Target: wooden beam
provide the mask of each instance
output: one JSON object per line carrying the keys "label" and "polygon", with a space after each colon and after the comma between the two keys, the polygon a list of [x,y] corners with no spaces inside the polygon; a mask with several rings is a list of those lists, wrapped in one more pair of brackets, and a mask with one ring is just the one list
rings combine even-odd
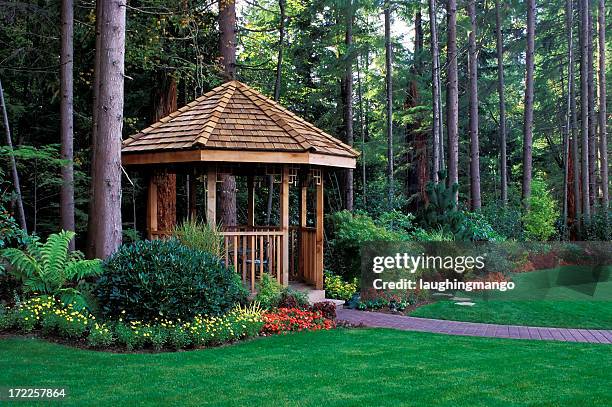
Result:
{"label": "wooden beam", "polygon": [[351,157],[323,154],[306,151],[296,152],[281,151],[231,150],[220,150],[192,150],[182,151],[178,150],[146,152],[122,152],[122,165],[162,164],[194,162],[261,163],[271,164],[314,165],[344,168],[356,168],[356,157]]}
{"label": "wooden beam", "polygon": [[323,174],[322,174],[319,185],[316,185],[316,241],[315,264],[315,270],[314,280],[316,289],[323,289],[323,232],[324,222],[323,224],[324,216],[324,195]]}
{"label": "wooden beam", "polygon": [[207,206],[206,219],[208,223],[212,225],[216,225],[216,190],[217,170],[215,166],[209,166],[207,173]]}
{"label": "wooden beam", "polygon": [[254,180],[254,176],[247,176],[247,187],[248,191],[247,204],[247,225],[253,227],[255,224],[254,218],[255,206]]}
{"label": "wooden beam", "polygon": [[298,274],[301,279],[304,279],[305,275],[305,269],[304,271],[305,262],[305,258],[308,254],[306,252],[305,247],[305,240],[303,234],[303,230],[307,224],[307,201],[308,183],[309,181],[307,177],[302,177],[300,184],[300,227],[298,237],[298,245],[299,249],[298,254]]}
{"label": "wooden beam", "polygon": [[280,199],[281,203],[280,208],[281,215],[280,220],[281,231],[283,232],[282,251],[282,284],[287,286],[289,282],[289,206],[289,165],[283,165],[282,170],[282,178],[280,194]]}
{"label": "wooden beam", "polygon": [[152,239],[155,232],[157,232],[158,227],[157,200],[158,202],[157,193],[157,186],[155,182],[155,178],[152,173],[149,177],[148,189],[147,200],[147,235],[148,239]]}

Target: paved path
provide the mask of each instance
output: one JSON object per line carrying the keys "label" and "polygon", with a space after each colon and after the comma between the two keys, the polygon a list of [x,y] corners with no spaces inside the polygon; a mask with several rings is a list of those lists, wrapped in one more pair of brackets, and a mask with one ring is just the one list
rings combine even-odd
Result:
{"label": "paved path", "polygon": [[380,327],[404,330],[471,336],[507,338],[539,340],[548,340],[570,342],[580,342],[612,344],[612,330],[575,329],[516,326],[441,320],[420,318],[398,315],[338,308],[337,313],[337,320],[343,320],[356,325],[362,324],[369,327]]}

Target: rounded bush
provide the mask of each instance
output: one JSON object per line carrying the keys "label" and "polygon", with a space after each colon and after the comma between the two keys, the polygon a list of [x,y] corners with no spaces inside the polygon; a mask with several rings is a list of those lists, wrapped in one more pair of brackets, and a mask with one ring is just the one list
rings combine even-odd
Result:
{"label": "rounded bush", "polygon": [[227,312],[237,303],[244,302],[247,294],[237,274],[232,270],[225,267],[219,259],[211,254],[188,248],[175,239],[167,240],[141,241],[123,246],[103,264],[104,273],[98,280],[96,290],[100,310],[104,317],[153,321],[157,318],[175,320],[179,319],[187,320],[199,314],[218,315]]}

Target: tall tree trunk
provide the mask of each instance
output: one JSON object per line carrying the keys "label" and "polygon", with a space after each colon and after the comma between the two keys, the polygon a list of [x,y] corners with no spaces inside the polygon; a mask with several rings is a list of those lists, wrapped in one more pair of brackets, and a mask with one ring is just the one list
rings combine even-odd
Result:
{"label": "tall tree trunk", "polygon": [[499,107],[499,133],[500,155],[500,178],[501,200],[504,206],[508,200],[508,177],[507,166],[506,115],[505,92],[504,66],[503,61],[503,35],[501,9],[499,0],[495,0],[496,20],[496,44],[498,71],[498,85]]}
{"label": "tall tree trunk", "polygon": [[594,83],[594,51],[593,38],[594,34],[593,25],[593,15],[591,5],[591,1],[589,0],[587,9],[588,21],[587,61],[588,67],[587,71],[588,107],[589,126],[588,131],[589,155],[589,199],[591,212],[594,213],[597,177],[597,162],[596,121],[595,111],[596,99]]}
{"label": "tall tree trunk", "polygon": [[280,96],[282,73],[283,54],[284,46],[285,28],[286,10],[286,0],[278,0],[279,8],[279,26],[278,28],[279,38],[277,54],[277,60],[275,76],[274,95],[274,100],[279,102]]}
{"label": "tall tree trunk", "polygon": [[[346,16],[345,44],[346,49],[344,74],[342,80],[342,95],[344,131],[344,142],[352,147],[354,143],[353,124],[353,54],[352,50],[353,44],[353,11],[352,0],[346,0],[346,5],[345,9]],[[344,171],[343,177],[344,183],[343,188],[343,205],[345,209],[352,211],[354,202],[354,190],[353,169],[348,169]]]}
{"label": "tall tree trunk", "polygon": [[91,258],[95,257],[96,251],[95,246],[96,240],[97,218],[94,214],[95,204],[93,197],[95,196],[95,184],[94,180],[97,178],[96,169],[96,158],[95,153],[97,141],[98,111],[98,105],[100,86],[100,74],[101,46],[101,28],[103,17],[102,0],[96,0],[96,12],[95,33],[96,37],[95,44],[93,94],[92,124],[91,135],[89,144],[90,146],[91,173],[89,202],[88,205],[88,216],[86,253],[87,257]]}
{"label": "tall tree trunk", "polygon": [[[74,173],[73,164],[73,29],[74,25],[73,0],[62,0],[61,9],[61,42],[60,65],[60,89],[61,97],[60,106],[61,158],[67,162],[61,167],[62,184],[60,190],[60,223],[63,230],[75,231]],[[76,242],[72,239],[69,246],[70,250],[74,250]]]}
{"label": "tall tree trunk", "polygon": [[564,224],[568,229],[576,218],[576,199],[578,196],[576,190],[578,186],[577,174],[573,174],[577,170],[574,165],[576,161],[577,147],[575,143],[576,151],[574,151],[574,141],[576,136],[575,127],[575,96],[574,83],[573,16],[573,0],[566,0],[566,27],[568,43],[568,73],[567,96],[566,126],[564,144],[564,215]]}
{"label": "tall tree trunk", "polygon": [[[458,84],[457,61],[457,46],[456,41],[457,29],[456,25],[457,11],[457,7],[456,0],[448,0],[447,3],[447,101],[446,111],[447,115],[447,133],[448,141],[447,145],[448,153],[448,185],[451,186],[458,183],[458,150],[459,146],[458,131]],[[458,201],[458,193],[453,197],[456,205]]]}
{"label": "tall tree trunk", "polygon": [[441,155],[440,146],[441,135],[440,120],[441,107],[440,106],[440,77],[439,54],[436,14],[436,0],[429,0],[430,40],[430,46],[432,58],[432,165],[431,178],[434,182],[438,182],[438,173],[442,168],[440,160]]}
{"label": "tall tree trunk", "polygon": [[534,59],[535,37],[535,0],[527,0],[527,38],[526,61],[526,79],[524,105],[523,150],[523,171],[522,194],[523,207],[527,211],[529,207],[531,192],[532,170],[532,154],[533,132],[533,109],[534,87]]}
{"label": "tall tree trunk", "polygon": [[[280,99],[280,95],[282,75],[282,68],[284,44],[286,11],[286,0],[279,0],[279,35],[278,50],[276,70],[275,75],[274,95],[274,99],[277,103]],[[274,179],[271,175],[267,177],[268,191],[266,217],[266,225],[270,224],[273,201],[274,185]]]}
{"label": "tall tree trunk", "polygon": [[236,65],[236,17],[235,0],[218,0],[218,6],[219,12],[218,19],[220,35],[220,52],[221,56],[220,61],[227,79],[232,81],[235,77]]}
{"label": "tall tree trunk", "polygon": [[367,202],[366,197],[366,184],[367,180],[366,177],[365,146],[366,132],[364,116],[365,116],[363,98],[363,94],[361,76],[361,65],[360,58],[357,61],[357,78],[358,90],[359,116],[360,129],[361,143],[361,160],[362,166],[361,170],[362,180],[362,184],[363,204],[365,208]]}
{"label": "tall tree trunk", "polygon": [[386,97],[386,126],[387,148],[387,169],[388,191],[388,205],[391,209],[393,205],[394,189],[394,164],[393,141],[393,120],[392,116],[393,112],[392,65],[391,25],[391,5],[389,0],[386,0],[384,4],[385,44],[385,53]]}
{"label": "tall tree trunk", "polygon": [[[226,77],[230,80],[235,79],[236,59],[236,19],[235,0],[219,0],[219,15],[220,45],[221,61]],[[235,176],[228,174],[220,174],[221,186],[219,202],[220,202],[220,219],[223,226],[235,226],[237,222],[236,197],[236,183]]]}
{"label": "tall tree trunk", "polygon": [[609,204],[609,187],[607,147],[607,128],[606,83],[606,64],[605,60],[606,42],[605,34],[606,30],[605,5],[605,0],[599,0],[598,6],[599,10],[598,17],[598,50],[599,76],[598,80],[599,88],[599,137],[600,159],[600,171],[602,195],[602,208],[607,219]]}
{"label": "tall tree trunk", "polygon": [[10,155],[11,170],[16,197],[17,210],[19,223],[22,230],[27,233],[27,228],[20,183],[18,171],[15,158],[13,154],[13,148],[7,110],[3,89],[0,80],[0,103],[3,115],[3,122],[5,130],[7,144]]}
{"label": "tall tree trunk", "polygon": [[[427,198],[425,189],[428,178],[428,168],[427,133],[422,130],[422,122],[421,113],[417,112],[414,120],[406,126],[406,160],[407,172],[405,190],[411,204],[410,209],[414,211],[418,210],[421,204],[426,202]],[[413,78],[409,81],[407,94],[404,106],[406,110],[420,105],[420,93],[418,87],[418,79],[422,72],[423,31],[422,28],[422,15],[419,8],[415,14],[415,35],[414,62],[411,71]]]}
{"label": "tall tree trunk", "polygon": [[[176,210],[177,186],[177,177],[175,172],[165,170],[156,170],[153,175],[157,190],[157,212],[158,218],[157,223],[159,231],[170,232],[176,224],[177,218]],[[158,84],[154,90],[153,95],[153,113],[152,122],[155,123],[178,109],[177,81],[166,72],[162,72],[157,80]]]}
{"label": "tall tree trunk", "polygon": [[94,195],[94,209],[92,215],[97,217],[97,226],[95,232],[95,255],[99,258],[105,258],[112,254],[121,244],[122,231],[121,212],[121,150],[123,115],[124,89],[124,73],[126,6],[125,0],[109,0],[101,3],[102,13],[100,48],[100,76],[99,81],[100,85],[98,103],[98,128],[96,136],[95,154],[96,160],[96,173]]}
{"label": "tall tree trunk", "polygon": [[479,139],[478,86],[478,75],[477,71],[478,63],[478,53],[476,41],[476,33],[477,29],[475,0],[468,0],[468,13],[470,20],[471,28],[468,39],[469,43],[469,120],[470,144],[470,184],[471,210],[479,210],[481,206],[480,177],[479,156]]}
{"label": "tall tree trunk", "polygon": [[589,130],[589,118],[588,111],[589,107],[588,96],[588,14],[587,10],[589,6],[588,0],[579,0],[581,24],[580,25],[580,87],[581,133],[582,141],[581,145],[582,149],[581,154],[581,158],[582,210],[583,220],[587,222],[590,217],[590,195],[589,191],[590,187],[589,174],[589,142],[588,138]]}
{"label": "tall tree trunk", "polygon": [[571,133],[572,137],[570,150],[571,162],[571,170],[572,174],[571,178],[572,186],[571,190],[573,196],[574,210],[573,225],[575,226],[572,231],[575,237],[579,233],[580,229],[579,217],[581,217],[582,209],[580,181],[580,157],[578,124],[576,102],[575,64],[576,57],[574,35],[574,18],[573,0],[567,0],[568,4],[568,18],[571,18],[568,33],[570,36],[568,45],[571,46],[572,54],[572,63],[570,64],[571,74],[569,79],[570,91],[570,105],[571,127]]}

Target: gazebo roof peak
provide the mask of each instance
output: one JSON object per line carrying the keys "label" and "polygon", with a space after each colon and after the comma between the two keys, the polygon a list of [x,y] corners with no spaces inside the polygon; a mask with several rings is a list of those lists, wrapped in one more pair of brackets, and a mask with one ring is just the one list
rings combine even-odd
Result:
{"label": "gazebo roof peak", "polygon": [[[307,163],[344,167],[354,167],[358,152],[240,81],[233,80],[220,85],[138,133],[123,141],[122,152],[126,163],[145,163],[140,160],[130,160],[125,158],[145,154],[150,157],[156,153],[188,151],[217,151],[219,157],[226,156],[228,152],[243,152],[263,154],[278,153],[320,156],[314,160],[309,157]],[[264,162],[281,162],[276,158],[268,157]],[[211,161],[212,153],[208,158],[200,161]],[[152,158],[148,163],[156,162]]]}

